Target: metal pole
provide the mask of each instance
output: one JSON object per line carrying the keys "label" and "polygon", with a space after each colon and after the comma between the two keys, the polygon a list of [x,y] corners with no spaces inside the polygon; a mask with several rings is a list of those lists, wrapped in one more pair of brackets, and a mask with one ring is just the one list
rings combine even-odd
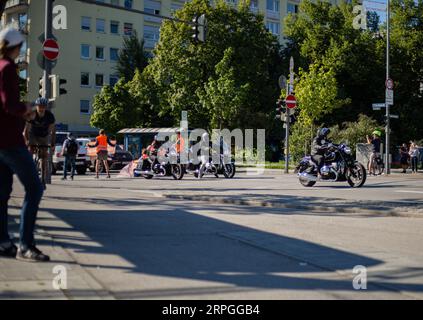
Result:
{"label": "metal pole", "polygon": [[285,122],[286,126],[285,141],[285,168],[284,173],[289,173],[289,139],[290,121],[290,109],[288,108],[286,108],[286,117]]}
{"label": "metal pole", "polygon": [[[45,0],[45,18],[44,41],[52,37],[52,8],[53,0]],[[44,92],[44,98],[49,99],[51,98],[51,84],[50,77],[52,68],[51,61],[45,58],[44,59],[44,70],[43,74]],[[51,184],[52,158],[51,150],[49,147],[48,153],[48,157],[46,179],[46,184]],[[50,104],[49,107],[50,110]]]}
{"label": "metal pole", "polygon": [[[285,122],[286,126],[285,141],[285,168],[284,173],[289,173],[289,141],[290,119],[290,110],[287,106],[286,109],[286,117]],[[294,82],[294,60],[292,56],[290,58],[290,64],[289,68],[290,74],[290,79],[289,84],[287,87],[287,96],[293,92]]]}
{"label": "metal pole", "polygon": [[[390,114],[389,105],[385,99],[386,109],[386,121],[385,134],[386,138],[385,145],[385,158],[386,170],[386,174],[390,174],[390,163],[389,159],[390,151]],[[390,0],[387,0],[387,19],[386,42],[386,80],[388,80],[390,76],[390,62],[389,58],[390,46]],[[385,87],[385,95],[387,89]]]}

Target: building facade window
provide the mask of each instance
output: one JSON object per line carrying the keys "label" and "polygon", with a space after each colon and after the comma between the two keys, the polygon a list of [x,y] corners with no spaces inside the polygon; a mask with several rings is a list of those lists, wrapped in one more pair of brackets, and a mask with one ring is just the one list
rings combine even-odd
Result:
{"label": "building facade window", "polygon": [[98,87],[102,87],[104,84],[104,75],[102,74],[96,74],[95,77],[95,86]]}
{"label": "building facade window", "polygon": [[267,22],[266,24],[266,28],[273,34],[279,36],[280,32],[280,23],[274,22]]}
{"label": "building facade window", "polygon": [[250,3],[250,9],[253,10],[258,10],[258,0],[251,0]]}
{"label": "building facade window", "polygon": [[91,31],[91,18],[89,17],[82,17],[81,20],[81,30],[87,31]]}
{"label": "building facade window", "polygon": [[133,0],[124,0],[124,7],[128,9],[132,9],[133,5]]}
{"label": "building facade window", "polygon": [[81,58],[84,59],[88,59],[92,58],[90,56],[90,45],[85,44],[81,44]]}
{"label": "building facade window", "polygon": [[160,35],[160,27],[150,26],[144,26],[144,34],[145,46],[148,48],[154,48],[155,44],[158,42]]}
{"label": "building facade window", "polygon": [[275,12],[279,12],[280,10],[280,0],[266,0],[266,4],[267,10]]}
{"label": "building facade window", "polygon": [[96,59],[99,60],[105,60],[104,53],[104,47],[96,47]]}
{"label": "building facade window", "polygon": [[288,13],[292,13],[293,14],[298,13],[298,5],[291,3],[288,2],[287,5],[287,11]]}
{"label": "building facade window", "polygon": [[118,59],[119,53],[119,49],[115,48],[110,48],[110,60],[113,61],[117,61]]}
{"label": "building facade window", "polygon": [[103,19],[96,19],[96,32],[101,33],[105,33],[105,20]]}
{"label": "building facade window", "polygon": [[18,18],[19,30],[24,31],[22,32],[27,32],[27,29],[28,17],[27,13],[23,13],[19,14]]}
{"label": "building facade window", "polygon": [[110,75],[109,78],[109,82],[110,86],[113,86],[118,82],[119,78],[117,75]]}
{"label": "building facade window", "polygon": [[133,30],[133,24],[131,23],[124,23],[124,35],[130,36],[131,34],[132,36]]}
{"label": "building facade window", "polygon": [[89,82],[90,77],[88,72],[81,72],[81,77],[80,82],[81,86],[86,86],[84,87],[90,86],[90,80]]}
{"label": "building facade window", "polygon": [[149,13],[158,15],[160,14],[161,6],[161,2],[157,1],[149,0],[144,0],[144,11]]}
{"label": "building facade window", "polygon": [[90,101],[88,100],[80,100],[80,113],[83,114],[90,114]]}
{"label": "building facade window", "polygon": [[115,21],[111,21],[110,24],[110,33],[113,34],[119,34],[119,22]]}

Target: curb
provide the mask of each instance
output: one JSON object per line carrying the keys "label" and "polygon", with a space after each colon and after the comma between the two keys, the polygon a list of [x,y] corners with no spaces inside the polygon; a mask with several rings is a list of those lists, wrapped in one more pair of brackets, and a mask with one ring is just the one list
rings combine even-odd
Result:
{"label": "curb", "polygon": [[295,204],[287,204],[275,202],[252,200],[236,199],[228,197],[220,197],[194,196],[163,194],[164,198],[176,200],[199,201],[210,202],[224,204],[230,204],[244,206],[249,206],[264,207],[277,208],[301,210],[316,212],[341,213],[346,213],[357,214],[357,213],[369,215],[377,215],[381,217],[406,217],[423,218],[423,215],[418,213],[401,213],[394,209],[389,209],[385,207],[380,207],[371,209],[367,209],[360,207],[341,208],[334,206],[305,205]]}

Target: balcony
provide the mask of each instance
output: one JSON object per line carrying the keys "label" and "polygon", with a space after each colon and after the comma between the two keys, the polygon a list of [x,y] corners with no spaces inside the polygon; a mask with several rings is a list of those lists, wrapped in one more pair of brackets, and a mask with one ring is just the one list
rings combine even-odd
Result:
{"label": "balcony", "polygon": [[282,19],[280,17],[280,12],[271,10],[266,10],[266,14],[267,18],[274,19],[274,20],[278,20]]}
{"label": "balcony", "polygon": [[26,11],[27,10],[29,5],[28,0],[8,0],[6,3],[4,13],[8,15],[11,14],[19,12]]}

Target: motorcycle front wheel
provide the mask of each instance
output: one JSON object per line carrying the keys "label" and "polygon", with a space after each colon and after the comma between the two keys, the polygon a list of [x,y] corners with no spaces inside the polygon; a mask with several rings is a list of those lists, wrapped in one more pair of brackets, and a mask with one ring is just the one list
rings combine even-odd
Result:
{"label": "motorcycle front wheel", "polygon": [[365,167],[360,163],[355,163],[353,167],[348,170],[347,179],[348,184],[352,187],[354,188],[358,188],[363,186],[366,180],[366,176],[367,176]]}
{"label": "motorcycle front wheel", "polygon": [[181,165],[175,165],[177,164],[173,165],[172,166],[172,175],[175,180],[180,180],[182,179],[184,175],[184,171]]}

